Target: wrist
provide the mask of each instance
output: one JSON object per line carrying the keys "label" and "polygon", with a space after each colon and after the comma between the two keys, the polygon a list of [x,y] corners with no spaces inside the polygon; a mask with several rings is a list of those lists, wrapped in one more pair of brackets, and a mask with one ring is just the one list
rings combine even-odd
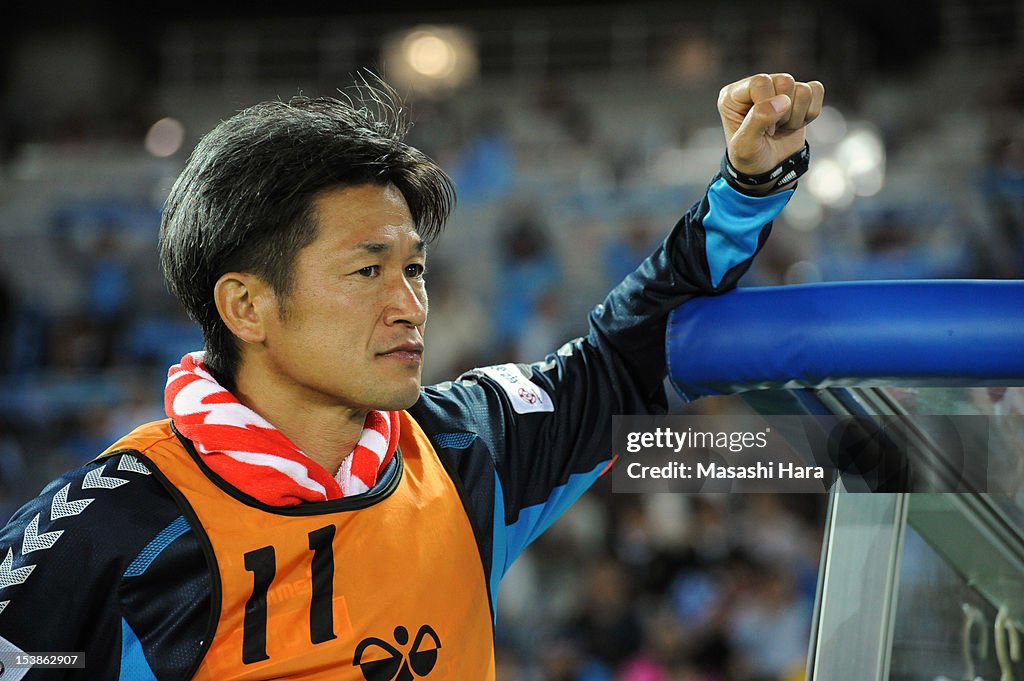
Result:
{"label": "wrist", "polygon": [[779,193],[796,188],[799,183],[795,180],[784,185],[777,185],[773,182],[759,185],[750,185],[734,181],[730,181],[728,177],[723,175],[730,187],[746,195],[756,197],[761,197]]}
{"label": "wrist", "polygon": [[771,169],[762,173],[754,174],[743,173],[734,167],[728,157],[728,151],[723,156],[721,167],[721,174],[728,184],[738,191],[749,195],[762,196],[795,188],[797,179],[808,171],[810,158],[809,144],[805,142],[803,148],[785,159]]}

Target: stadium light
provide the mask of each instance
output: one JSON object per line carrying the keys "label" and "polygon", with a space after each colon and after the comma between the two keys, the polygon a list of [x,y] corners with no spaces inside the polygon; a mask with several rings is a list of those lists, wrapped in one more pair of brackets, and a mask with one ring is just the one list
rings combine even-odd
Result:
{"label": "stadium light", "polygon": [[451,91],[465,84],[477,76],[478,58],[474,38],[468,30],[457,26],[424,25],[393,33],[385,39],[383,50],[383,60],[388,78],[399,88],[425,92]]}
{"label": "stadium light", "polygon": [[797,191],[786,206],[784,215],[786,222],[795,229],[802,232],[810,232],[818,228],[824,220],[824,210],[821,203],[813,193],[809,192]]}
{"label": "stadium light", "polygon": [[793,284],[797,284],[816,283],[824,280],[822,269],[817,263],[807,260],[800,260],[790,265],[786,270],[783,276],[783,283],[788,285]]}
{"label": "stadium light", "polygon": [[884,182],[885,156],[884,146],[879,134],[869,127],[860,127],[848,134],[835,148],[835,160],[842,166],[850,182],[853,192],[859,196],[870,196],[879,192]]}
{"label": "stadium light", "polygon": [[181,148],[185,138],[185,129],[182,123],[173,118],[166,117],[155,122],[149,129],[145,137],[144,145],[146,150],[154,156],[162,158],[171,156]]}
{"label": "stadium light", "polygon": [[814,124],[807,128],[807,137],[812,145],[825,144],[835,144],[841,141],[847,135],[848,125],[845,117],[837,108],[830,106],[824,106]]}
{"label": "stadium light", "polygon": [[449,42],[433,34],[423,31],[418,31],[408,36],[403,42],[403,49],[404,55],[410,66],[416,73],[429,78],[442,78],[451,74],[457,62],[455,50]]}
{"label": "stadium light", "polygon": [[854,195],[846,174],[841,164],[832,158],[822,158],[813,163],[806,177],[807,188],[822,204],[832,207],[846,207],[852,202]]}

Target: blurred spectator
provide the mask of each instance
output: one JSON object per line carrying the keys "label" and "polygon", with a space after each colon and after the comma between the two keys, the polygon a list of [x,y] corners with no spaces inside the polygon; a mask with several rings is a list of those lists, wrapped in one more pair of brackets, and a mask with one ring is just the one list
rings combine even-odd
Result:
{"label": "blurred spectator", "polygon": [[87,308],[91,315],[98,320],[109,323],[117,322],[126,312],[131,289],[121,237],[116,229],[109,227],[101,228],[91,246],[88,261],[90,270],[88,279]]}
{"label": "blurred spectator", "polygon": [[150,308],[135,315],[126,325],[126,329],[120,338],[118,344],[118,353],[130,362],[158,368],[162,371],[179,361],[184,354],[201,349],[203,345],[203,338],[198,324],[188,318],[183,308],[176,306],[167,313],[155,312]]}
{"label": "blurred spectator", "polygon": [[586,147],[594,141],[595,127],[590,110],[575,98],[565,82],[559,78],[551,77],[544,82],[538,93],[537,106],[547,119],[554,122],[566,140],[577,146]]}
{"label": "blurred spectator", "polygon": [[458,285],[457,275],[442,264],[431,263],[427,276],[427,285],[431,303],[425,336],[424,365],[424,382],[428,384],[453,379],[467,370],[490,363],[488,353],[492,343],[489,319],[478,290]]}
{"label": "blurred spectator", "polygon": [[495,109],[488,109],[479,115],[475,132],[454,160],[450,172],[461,201],[501,200],[508,193],[513,184],[515,168],[513,151],[506,132],[502,112]]}
{"label": "blurred spectator", "polygon": [[[52,233],[57,252],[62,255],[67,266],[83,282],[84,298],[82,311],[67,322],[77,336],[78,343],[73,352],[75,365],[94,367],[108,366],[113,363],[116,349],[129,315],[129,302],[134,286],[130,279],[128,255],[124,243],[124,234],[112,216],[117,215],[116,206],[99,205],[82,208],[72,207],[58,211],[54,218]],[[70,349],[71,345],[57,341],[62,350]],[[85,342],[95,345],[86,352],[83,346]]]}
{"label": "blurred spectator", "polygon": [[[984,232],[984,239],[976,250],[979,261],[976,265],[978,276],[993,278],[1015,278],[1024,276],[1024,135],[1015,130],[999,131],[991,142],[985,167],[981,177],[981,189],[991,220],[990,228]],[[1024,129],[1024,122],[1018,122],[1018,127]]]}
{"label": "blurred spectator", "polygon": [[618,677],[618,681],[672,681],[672,674],[681,674],[684,669],[696,674],[687,657],[688,650],[685,630],[669,610],[660,608],[643,625],[644,640],[640,652],[622,665],[622,670]]}
{"label": "blurred spectator", "polygon": [[105,419],[106,427],[98,437],[105,442],[104,449],[110,444],[118,440],[125,432],[130,432],[125,428],[132,424],[146,423],[165,418],[163,403],[163,387],[166,381],[166,370],[162,367],[153,371],[147,371],[124,378],[124,394],[121,400],[108,410],[109,416]]}
{"label": "blurred spectator", "polygon": [[747,499],[745,507],[733,529],[739,540],[739,547],[757,561],[789,568],[801,565],[808,559],[807,545],[811,540],[808,536],[807,529],[794,514],[787,509],[783,502],[784,496],[773,494],[750,494]]}
{"label": "blurred spectator", "polygon": [[693,523],[694,531],[693,546],[695,555],[701,561],[708,564],[714,564],[724,560],[732,553],[739,539],[736,531],[732,524],[734,520],[729,512],[725,499],[720,496],[701,495],[694,499],[694,518]]}
{"label": "blurred spectator", "polygon": [[641,622],[632,606],[631,592],[632,586],[622,565],[609,557],[590,565],[585,577],[584,601],[572,622],[573,630],[577,633],[588,656],[600,662],[610,669],[615,669],[639,650],[641,643]]}
{"label": "blurred spectator", "polygon": [[4,90],[5,97],[0,100],[0,179],[7,175],[9,165],[17,159],[26,141],[28,134],[30,114],[31,109]]}
{"label": "blurred spectator", "polygon": [[733,671],[739,681],[776,681],[788,677],[794,668],[802,669],[807,652],[813,603],[800,598],[795,589],[792,575],[783,567],[771,564],[751,564],[740,568],[742,576],[741,589],[728,623],[729,640],[740,654]]}
{"label": "blurred spectator", "polygon": [[23,491],[28,481],[26,461],[21,446],[13,436],[0,434],[0,518],[4,523],[22,503]]}
{"label": "blurred spectator", "polygon": [[550,288],[539,293],[535,301],[533,312],[522,327],[513,355],[514,361],[527,362],[538,361],[564,344],[568,340],[585,332],[585,327],[581,324],[571,324],[566,313],[561,290]]}
{"label": "blurred spectator", "polygon": [[606,244],[604,254],[604,262],[607,286],[613,286],[630,274],[654,249],[656,245],[664,235],[659,232],[664,230],[656,230],[651,217],[644,214],[634,214],[629,218],[621,231],[616,231]]}
{"label": "blurred spectator", "polygon": [[12,376],[26,376],[36,373],[48,358],[50,328],[54,322],[40,310],[25,306],[24,301],[15,301],[8,339],[8,359],[7,368]]}
{"label": "blurred spectator", "polygon": [[495,681],[536,681],[536,676],[529,673],[519,654],[512,650],[504,646],[498,645],[495,651]]}
{"label": "blurred spectator", "polygon": [[106,405],[84,407],[73,413],[66,427],[66,435],[60,444],[63,454],[73,463],[73,467],[81,466],[95,457],[97,452],[101,452],[112,443],[110,436],[114,414]]}
{"label": "blurred spectator", "polygon": [[13,291],[6,279],[0,273],[0,378],[8,373],[12,359],[13,350],[12,344],[15,322],[15,300]]}
{"label": "blurred spectator", "polygon": [[494,306],[493,331],[496,343],[501,347],[514,349],[522,338],[529,323],[536,313],[538,304],[542,297],[560,283],[562,266],[549,237],[549,227],[534,206],[520,205],[506,215],[500,235],[500,263],[497,269],[498,296]]}
{"label": "blurred spectator", "polygon": [[558,633],[549,640],[541,644],[538,651],[539,677],[544,681],[613,681],[612,671],[599,662],[586,656],[582,649],[583,642],[576,637],[563,633]]}
{"label": "blurred spectator", "polygon": [[107,346],[107,338],[102,325],[84,315],[76,315],[55,320],[48,344],[50,349],[48,361],[53,367],[72,370],[85,369],[98,369],[108,364],[109,356]]}

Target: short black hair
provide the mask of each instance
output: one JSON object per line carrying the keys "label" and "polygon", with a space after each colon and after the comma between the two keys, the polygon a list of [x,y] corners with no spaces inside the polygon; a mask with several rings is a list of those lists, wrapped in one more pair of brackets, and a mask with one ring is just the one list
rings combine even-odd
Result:
{"label": "short black hair", "polygon": [[314,241],[318,233],[313,204],[320,193],[334,188],[367,184],[394,184],[404,197],[419,235],[429,243],[440,234],[456,200],[451,179],[426,155],[403,141],[411,123],[394,90],[379,80],[373,85],[365,83],[339,98],[297,96],[288,101],[268,101],[250,107],[223,121],[199,141],[169,194],[161,219],[160,258],[165,280],[203,331],[207,366],[224,386],[233,389],[240,358],[239,343],[220,318],[214,300],[214,285],[226,271],[251,272],[268,282],[279,296],[286,299],[292,284],[295,260],[300,250]]}

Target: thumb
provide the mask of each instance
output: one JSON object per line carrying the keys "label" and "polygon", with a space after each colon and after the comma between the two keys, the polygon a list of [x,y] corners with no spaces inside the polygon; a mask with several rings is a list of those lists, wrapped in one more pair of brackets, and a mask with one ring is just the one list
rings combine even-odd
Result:
{"label": "thumb", "polygon": [[774,133],[774,128],[788,116],[792,107],[792,100],[788,95],[780,94],[762,101],[753,106],[746,116],[741,128],[751,126],[747,134],[760,135],[766,133],[770,135]]}
{"label": "thumb", "polygon": [[792,108],[792,101],[788,95],[782,94],[763,100],[751,107],[730,143],[730,156],[734,163],[752,160],[762,148],[763,137],[773,135],[778,125],[786,120]]}

